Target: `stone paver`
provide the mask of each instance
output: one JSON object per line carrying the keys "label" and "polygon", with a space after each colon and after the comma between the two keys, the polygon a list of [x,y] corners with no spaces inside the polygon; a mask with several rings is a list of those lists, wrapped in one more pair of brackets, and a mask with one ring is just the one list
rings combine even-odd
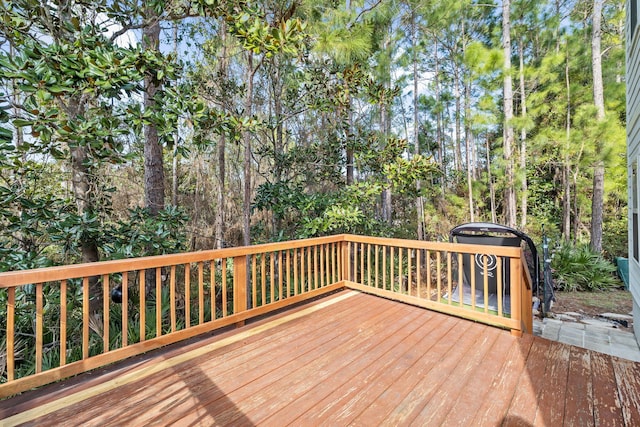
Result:
{"label": "stone paver", "polygon": [[640,362],[640,348],[633,333],[615,327],[610,323],[594,319],[580,319],[580,321],[566,321],[550,318],[544,318],[543,320],[535,319],[533,329],[535,335],[552,340],[623,358],[634,361]]}

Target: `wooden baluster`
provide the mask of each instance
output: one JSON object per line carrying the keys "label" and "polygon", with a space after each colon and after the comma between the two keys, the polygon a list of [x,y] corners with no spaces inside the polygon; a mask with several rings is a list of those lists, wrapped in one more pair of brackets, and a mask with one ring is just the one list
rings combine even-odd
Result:
{"label": "wooden baluster", "polygon": [[[365,263],[366,267],[366,285],[369,286],[371,285],[371,257],[370,244],[366,244],[366,259]],[[364,243],[363,245],[363,249],[365,247]]]}
{"label": "wooden baluster", "polygon": [[298,258],[299,260],[298,254],[298,250],[296,247],[294,250],[293,264],[294,270],[293,278],[294,286],[294,295],[298,295]]}
{"label": "wooden baluster", "polygon": [[283,262],[283,253],[282,251],[278,251],[278,299],[279,301],[283,299],[284,299],[283,294],[283,285],[284,281],[283,276],[283,268],[282,264]]}
{"label": "wooden baluster", "polygon": [[407,248],[408,269],[407,288],[407,293],[410,297],[411,296],[412,278],[412,250],[411,248]]}
{"label": "wooden baluster", "polygon": [[458,253],[458,283],[459,299],[459,303],[461,307],[462,307],[464,303],[463,298],[463,289],[464,285],[463,272],[463,255],[462,253]]}
{"label": "wooden baluster", "polygon": [[67,280],[61,280],[60,285],[60,366],[64,366],[66,363],[66,355],[67,349],[66,345],[67,337]]}
{"label": "wooden baluster", "polygon": [[122,292],[122,300],[121,304],[122,324],[121,337],[122,335],[122,347],[126,347],[128,344],[128,272],[124,271],[122,274],[121,284]]}
{"label": "wooden baluster", "polygon": [[440,299],[442,294],[441,289],[442,291],[441,276],[442,276],[441,271],[441,252],[437,250],[436,254],[436,258],[437,266],[436,270],[437,278],[436,277],[437,283],[437,290],[436,301],[440,302]]}
{"label": "wooden baluster", "polygon": [[257,254],[251,255],[252,263],[251,283],[252,303],[252,308],[258,307],[257,306],[257,258]]}
{"label": "wooden baluster", "polygon": [[324,246],[325,248],[325,284],[328,285],[332,283],[331,266],[332,268],[332,250],[333,244],[328,244]]}
{"label": "wooden baluster", "polygon": [[381,285],[382,289],[386,289],[386,283],[387,273],[386,268],[387,268],[386,264],[387,256],[387,246],[382,246],[382,280]]}
{"label": "wooden baluster", "polygon": [[199,316],[199,324],[204,323],[204,265],[201,260],[198,264],[198,294]]}
{"label": "wooden baluster", "polygon": [[14,361],[15,348],[15,287],[8,288],[7,303],[7,322],[6,345],[7,375],[7,381],[13,381],[15,378],[15,359]]}
{"label": "wooden baluster", "polygon": [[475,311],[476,305],[476,290],[475,285],[476,287],[475,266],[475,254],[469,254],[470,265],[471,297],[471,307],[473,311]]}
{"label": "wooden baluster", "polygon": [[210,320],[216,320],[216,288],[215,284],[216,264],[216,260],[211,258],[210,263],[210,305],[211,311]]}
{"label": "wooden baluster", "polygon": [[349,263],[349,242],[344,242],[340,242],[340,247],[338,248],[340,252],[338,256],[338,281],[344,281],[349,280],[349,268],[350,270]]}
{"label": "wooden baluster", "polygon": [[110,337],[109,328],[109,315],[110,317],[109,308],[109,275],[105,274],[102,276],[103,298],[103,353],[109,351],[109,335]]}
{"label": "wooden baluster", "polygon": [[374,259],[375,278],[375,282],[374,284],[376,288],[379,288],[379,246],[376,244],[374,247],[375,254]]}
{"label": "wooden baluster", "polygon": [[451,304],[452,284],[452,265],[451,252],[447,252],[447,291],[448,303]]}
{"label": "wooden baluster", "polygon": [[426,250],[425,264],[427,271],[426,281],[427,283],[427,290],[426,288],[427,294],[427,299],[430,300],[432,299],[431,290],[432,281],[431,268],[431,254],[429,250]]}
{"label": "wooden baluster", "polygon": [[317,245],[313,247],[312,255],[313,259],[313,289],[317,289],[318,287],[318,246]]}
{"label": "wooden baluster", "polygon": [[90,312],[89,305],[89,277],[84,277],[83,280],[83,320],[82,324],[83,338],[82,351],[83,355],[82,358],[84,359],[88,358],[89,354],[89,316]]}
{"label": "wooden baluster", "polygon": [[228,313],[228,308],[227,275],[227,258],[222,258],[221,263],[221,276],[222,298],[222,317],[226,317]]}
{"label": "wooden baluster", "polygon": [[325,285],[325,255],[324,257],[325,250],[324,245],[320,245],[319,247],[320,267],[320,284],[319,282],[320,287],[324,287]]}
{"label": "wooden baluster", "polygon": [[270,278],[270,303],[274,303],[274,299],[275,277],[275,259],[274,252],[270,252],[269,254],[270,262],[270,272],[269,270]]}
{"label": "wooden baluster", "polygon": [[417,249],[416,252],[416,293],[418,298],[421,298],[421,257],[422,249]]}
{"label": "wooden baluster", "polygon": [[360,259],[360,282],[363,286],[364,284],[365,273],[364,262],[364,246],[365,246],[362,242],[360,245],[359,243]]}
{"label": "wooden baluster", "polygon": [[392,291],[394,290],[395,276],[395,270],[394,266],[395,260],[394,248],[392,245],[390,248],[390,283],[389,290]]}
{"label": "wooden baluster", "polygon": [[145,290],[146,276],[146,270],[142,269],[144,270],[140,270],[139,285],[139,323],[140,321],[139,328],[140,342],[145,341],[146,339],[146,294]]}
{"label": "wooden baluster", "polygon": [[190,262],[185,265],[185,328],[191,328],[190,303],[190,273],[191,275],[190,266]]}
{"label": "wooden baluster", "polygon": [[262,253],[264,254],[261,254],[261,305],[264,306],[266,302],[266,266],[265,268],[266,262],[266,253]]}
{"label": "wooden baluster", "polygon": [[328,267],[327,265],[328,271],[328,276],[329,278],[327,283],[332,284],[337,282],[336,273],[337,264],[336,253],[336,244],[335,242],[328,245]]}
{"label": "wooden baluster", "polygon": [[[171,327],[171,331],[175,332],[177,327],[176,325],[177,321],[176,317],[176,266],[172,264],[170,271],[170,307]],[[215,271],[212,271],[212,276],[215,276]]]}
{"label": "wooden baluster", "polygon": [[307,276],[305,272],[306,267],[305,248],[300,248],[300,292],[301,294],[305,292],[305,287]]}
{"label": "wooden baluster", "polygon": [[162,275],[161,268],[157,266],[156,270],[155,281],[155,286],[156,318],[156,337],[160,337],[162,334],[162,294],[161,289]]}
{"label": "wooden baluster", "polygon": [[489,312],[489,296],[488,273],[488,264],[487,266],[489,256],[485,254],[482,256],[483,262],[483,276],[484,306],[484,312],[487,313]]}
{"label": "wooden baluster", "polygon": [[341,242],[339,245],[335,247],[336,269],[336,276],[335,281],[338,282],[342,280],[347,280],[346,276],[344,276],[344,272],[342,266],[344,263],[344,254],[346,251],[346,246],[347,242]]}
{"label": "wooden baluster", "polygon": [[496,257],[496,267],[497,289],[497,296],[498,312],[498,316],[502,317],[504,316],[503,305],[503,291],[504,287],[502,269],[502,257]]}
{"label": "wooden baluster", "polygon": [[43,346],[43,283],[36,283],[36,326],[35,349],[36,354],[35,367],[35,372],[38,373],[42,372]]}
{"label": "wooden baluster", "polygon": [[403,264],[403,249],[402,247],[398,247],[398,276],[399,284],[398,289],[399,293],[403,293],[404,289]]}
{"label": "wooden baluster", "polygon": [[286,250],[286,296],[287,298],[291,296],[291,252],[290,250]]}
{"label": "wooden baluster", "polygon": [[311,260],[312,248],[308,246],[307,251],[307,282],[306,291],[310,291],[311,289],[313,277],[312,270],[312,262]]}

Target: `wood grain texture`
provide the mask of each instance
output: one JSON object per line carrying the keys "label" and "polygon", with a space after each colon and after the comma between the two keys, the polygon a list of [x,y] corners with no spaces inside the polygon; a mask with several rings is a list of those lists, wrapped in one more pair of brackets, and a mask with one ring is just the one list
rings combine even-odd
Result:
{"label": "wood grain texture", "polygon": [[342,291],[227,332],[151,353],[134,362],[99,373],[84,375],[74,380],[0,402],[0,425],[74,426],[133,425],[263,425],[267,426],[404,425],[568,425],[640,425],[640,364],[526,335],[520,339],[503,330],[365,293]]}

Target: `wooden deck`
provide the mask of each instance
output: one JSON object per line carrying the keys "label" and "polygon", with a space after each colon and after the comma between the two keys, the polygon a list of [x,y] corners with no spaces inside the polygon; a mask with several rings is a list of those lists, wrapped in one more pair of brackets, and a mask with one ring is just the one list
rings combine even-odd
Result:
{"label": "wooden deck", "polygon": [[484,425],[577,425],[640,425],[640,364],[527,335],[520,339],[500,329],[353,291],[344,291],[240,328],[177,347],[157,351],[100,372],[93,372],[0,402],[0,425],[142,425],[328,425]]}

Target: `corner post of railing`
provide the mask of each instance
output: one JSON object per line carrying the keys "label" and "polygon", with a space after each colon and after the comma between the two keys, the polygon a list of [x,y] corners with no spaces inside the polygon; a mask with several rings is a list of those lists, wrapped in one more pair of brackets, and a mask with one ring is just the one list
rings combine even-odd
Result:
{"label": "corner post of railing", "polygon": [[522,263],[520,257],[510,257],[510,271],[509,275],[510,281],[511,308],[510,306],[511,318],[516,321],[517,329],[511,329],[512,335],[521,336],[523,332],[522,301],[522,289],[523,285],[521,270]]}
{"label": "corner post of railing", "polygon": [[350,246],[351,248],[350,242],[346,236],[345,239],[341,243],[342,266],[342,270],[341,274],[342,276],[342,280],[345,281],[351,280],[350,273],[351,269],[351,265]]}
{"label": "corner post of railing", "polygon": [[521,249],[521,262],[522,270],[521,275],[525,286],[521,286],[522,292],[522,297],[523,319],[525,331],[529,333],[533,333],[533,322],[532,302],[533,279],[529,276],[529,271],[524,252]]}
{"label": "corner post of railing", "polygon": [[[242,255],[233,257],[233,266],[234,270],[233,279],[233,296],[234,314],[238,314],[247,310],[247,255]],[[244,321],[237,323],[237,326],[244,326]]]}

